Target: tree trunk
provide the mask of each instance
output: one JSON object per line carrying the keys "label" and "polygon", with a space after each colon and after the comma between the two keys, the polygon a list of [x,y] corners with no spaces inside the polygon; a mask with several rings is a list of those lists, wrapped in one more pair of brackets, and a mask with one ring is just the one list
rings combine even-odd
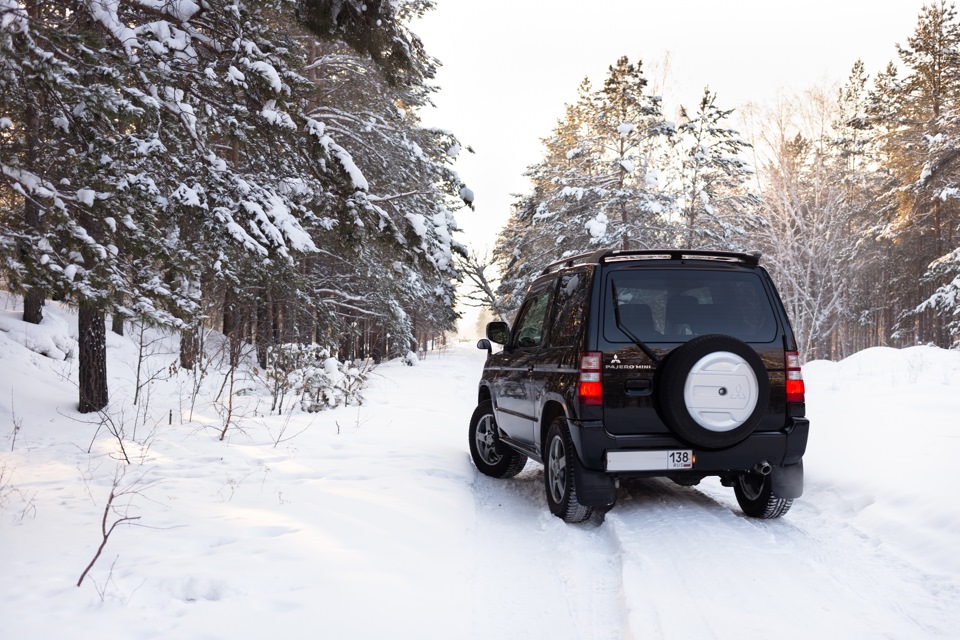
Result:
{"label": "tree trunk", "polygon": [[223,319],[222,330],[224,335],[228,338],[229,344],[229,363],[231,367],[237,366],[239,360],[240,342],[240,315],[239,306],[234,291],[228,287],[225,292],[223,311]]}
{"label": "tree trunk", "polygon": [[941,202],[939,198],[935,198],[933,204],[934,232],[935,252],[937,258],[943,257],[944,252],[943,235],[944,237],[941,206]]}
{"label": "tree trunk", "polygon": [[32,288],[24,294],[23,301],[23,321],[32,324],[40,324],[42,320],[43,316],[42,308],[44,303],[45,297],[42,291]]}
{"label": "tree trunk", "polygon": [[124,317],[117,312],[114,312],[112,315],[111,329],[113,333],[119,336],[124,336]]}
{"label": "tree trunk", "polygon": [[259,366],[265,370],[268,365],[268,357],[269,347],[274,343],[273,336],[274,334],[273,323],[274,325],[272,296],[268,289],[264,289],[262,297],[257,301],[256,338],[257,357]]}
{"label": "tree trunk", "polygon": [[108,402],[108,394],[106,360],[106,330],[104,312],[89,303],[81,303],[78,318],[79,340],[79,411],[84,414],[104,409]]}
{"label": "tree trunk", "polygon": [[[41,165],[40,150],[41,146],[40,121],[40,104],[27,100],[25,117],[27,152],[29,162],[37,165]],[[32,285],[23,296],[23,321],[34,324],[40,324],[43,318],[42,307],[46,296],[44,290]],[[27,227],[39,236],[41,229],[41,223],[39,206],[29,193],[24,200],[24,221]],[[22,256],[37,250],[31,243],[21,241],[19,251]],[[34,2],[29,8],[32,17],[36,18],[39,4]],[[35,92],[36,99],[40,101],[40,93]]]}
{"label": "tree trunk", "polygon": [[297,315],[295,302],[289,299],[285,299],[282,304],[282,337],[281,339],[283,344],[290,344],[298,342],[297,323]]}
{"label": "tree trunk", "polygon": [[192,370],[196,364],[199,353],[199,344],[198,333],[194,325],[189,328],[185,329],[181,332],[180,351],[180,365],[183,369]]}

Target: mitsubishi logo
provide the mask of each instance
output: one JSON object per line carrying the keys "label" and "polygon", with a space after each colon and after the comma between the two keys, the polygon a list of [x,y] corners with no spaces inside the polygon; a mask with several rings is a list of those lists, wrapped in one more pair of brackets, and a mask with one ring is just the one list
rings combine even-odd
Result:
{"label": "mitsubishi logo", "polygon": [[612,365],[621,364],[621,362],[617,354],[614,354],[613,359],[612,359],[610,364]]}
{"label": "mitsubishi logo", "polygon": [[[735,391],[731,394],[730,399],[737,400],[745,400],[746,397],[741,386],[737,384]],[[717,393],[721,396],[726,396],[731,392],[725,387],[720,387]]]}

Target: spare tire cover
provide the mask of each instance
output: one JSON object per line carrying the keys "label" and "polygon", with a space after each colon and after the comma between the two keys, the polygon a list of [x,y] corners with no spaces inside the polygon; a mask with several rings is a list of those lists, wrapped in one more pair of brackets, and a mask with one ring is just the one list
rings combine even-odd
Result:
{"label": "spare tire cover", "polygon": [[693,446],[708,449],[718,449],[731,446],[741,441],[753,431],[768,406],[769,398],[769,381],[766,369],[757,353],[750,347],[738,339],[723,335],[707,335],[695,338],[671,352],[662,365],[657,386],[657,405],[661,419],[680,439]]}

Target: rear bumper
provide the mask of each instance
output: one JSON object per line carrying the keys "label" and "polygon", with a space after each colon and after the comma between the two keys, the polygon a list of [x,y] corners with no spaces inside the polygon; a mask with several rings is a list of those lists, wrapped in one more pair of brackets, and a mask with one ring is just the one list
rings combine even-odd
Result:
{"label": "rear bumper", "polygon": [[[779,432],[755,432],[739,443],[729,448],[715,451],[698,450],[666,434],[615,436],[607,432],[600,423],[576,422],[571,420],[571,434],[583,467],[592,471],[628,475],[632,474],[645,475],[719,474],[728,471],[749,470],[762,461],[774,466],[792,465],[800,461],[805,451],[809,429],[809,421],[805,418],[789,418],[788,426]],[[684,470],[670,470],[630,469],[630,453],[660,450],[692,450],[695,457],[693,468]],[[615,467],[608,471],[607,452],[619,452]]]}

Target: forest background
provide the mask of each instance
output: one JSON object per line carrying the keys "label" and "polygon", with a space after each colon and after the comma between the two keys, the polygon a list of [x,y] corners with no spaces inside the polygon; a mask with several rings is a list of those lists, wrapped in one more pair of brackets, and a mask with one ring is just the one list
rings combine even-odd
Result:
{"label": "forest background", "polygon": [[904,43],[892,46],[896,59],[873,75],[857,60],[843,84],[783,97],[772,105],[749,104],[735,112],[723,106],[709,86],[693,104],[663,105],[671,80],[661,61],[651,66],[623,57],[611,65],[603,79],[585,78],[544,144],[543,156],[525,172],[534,187],[514,198],[511,216],[498,238],[491,259],[478,258],[470,272],[480,282],[498,266],[503,280],[473,298],[507,318],[516,308],[526,283],[551,260],[591,248],[654,248],[663,246],[761,251],[782,293],[807,359],[842,358],[867,347],[933,344],[945,347],[958,344],[958,270],[957,167],[958,31],[955,7],[943,1],[924,6]]}
{"label": "forest background", "polygon": [[128,321],[167,326],[181,333],[180,367],[197,368],[205,333],[215,327],[229,338],[231,362],[251,349],[263,369],[306,343],[342,360],[403,356],[436,345],[455,325],[458,281],[482,285],[465,296],[509,318],[526,283],[550,260],[589,249],[670,246],[763,251],[809,358],[840,358],[868,346],[960,343],[960,189],[960,27],[954,7],[940,0],[924,7],[892,64],[873,75],[858,61],[839,92],[813,91],[786,107],[745,109],[735,118],[709,87],[696,103],[666,115],[661,97],[668,74],[652,82],[642,61],[619,57],[596,84],[585,78],[527,173],[532,189],[517,196],[492,256],[472,255],[457,237],[456,213],[475,198],[452,164],[467,148],[452,132],[424,125],[419,114],[431,104],[438,64],[409,25],[434,7],[429,0],[340,1],[110,0],[0,0],[0,246],[3,281],[24,299],[24,320],[40,323],[45,299],[68,301],[79,308],[80,409],[95,412],[107,404],[104,322],[120,333]]}

